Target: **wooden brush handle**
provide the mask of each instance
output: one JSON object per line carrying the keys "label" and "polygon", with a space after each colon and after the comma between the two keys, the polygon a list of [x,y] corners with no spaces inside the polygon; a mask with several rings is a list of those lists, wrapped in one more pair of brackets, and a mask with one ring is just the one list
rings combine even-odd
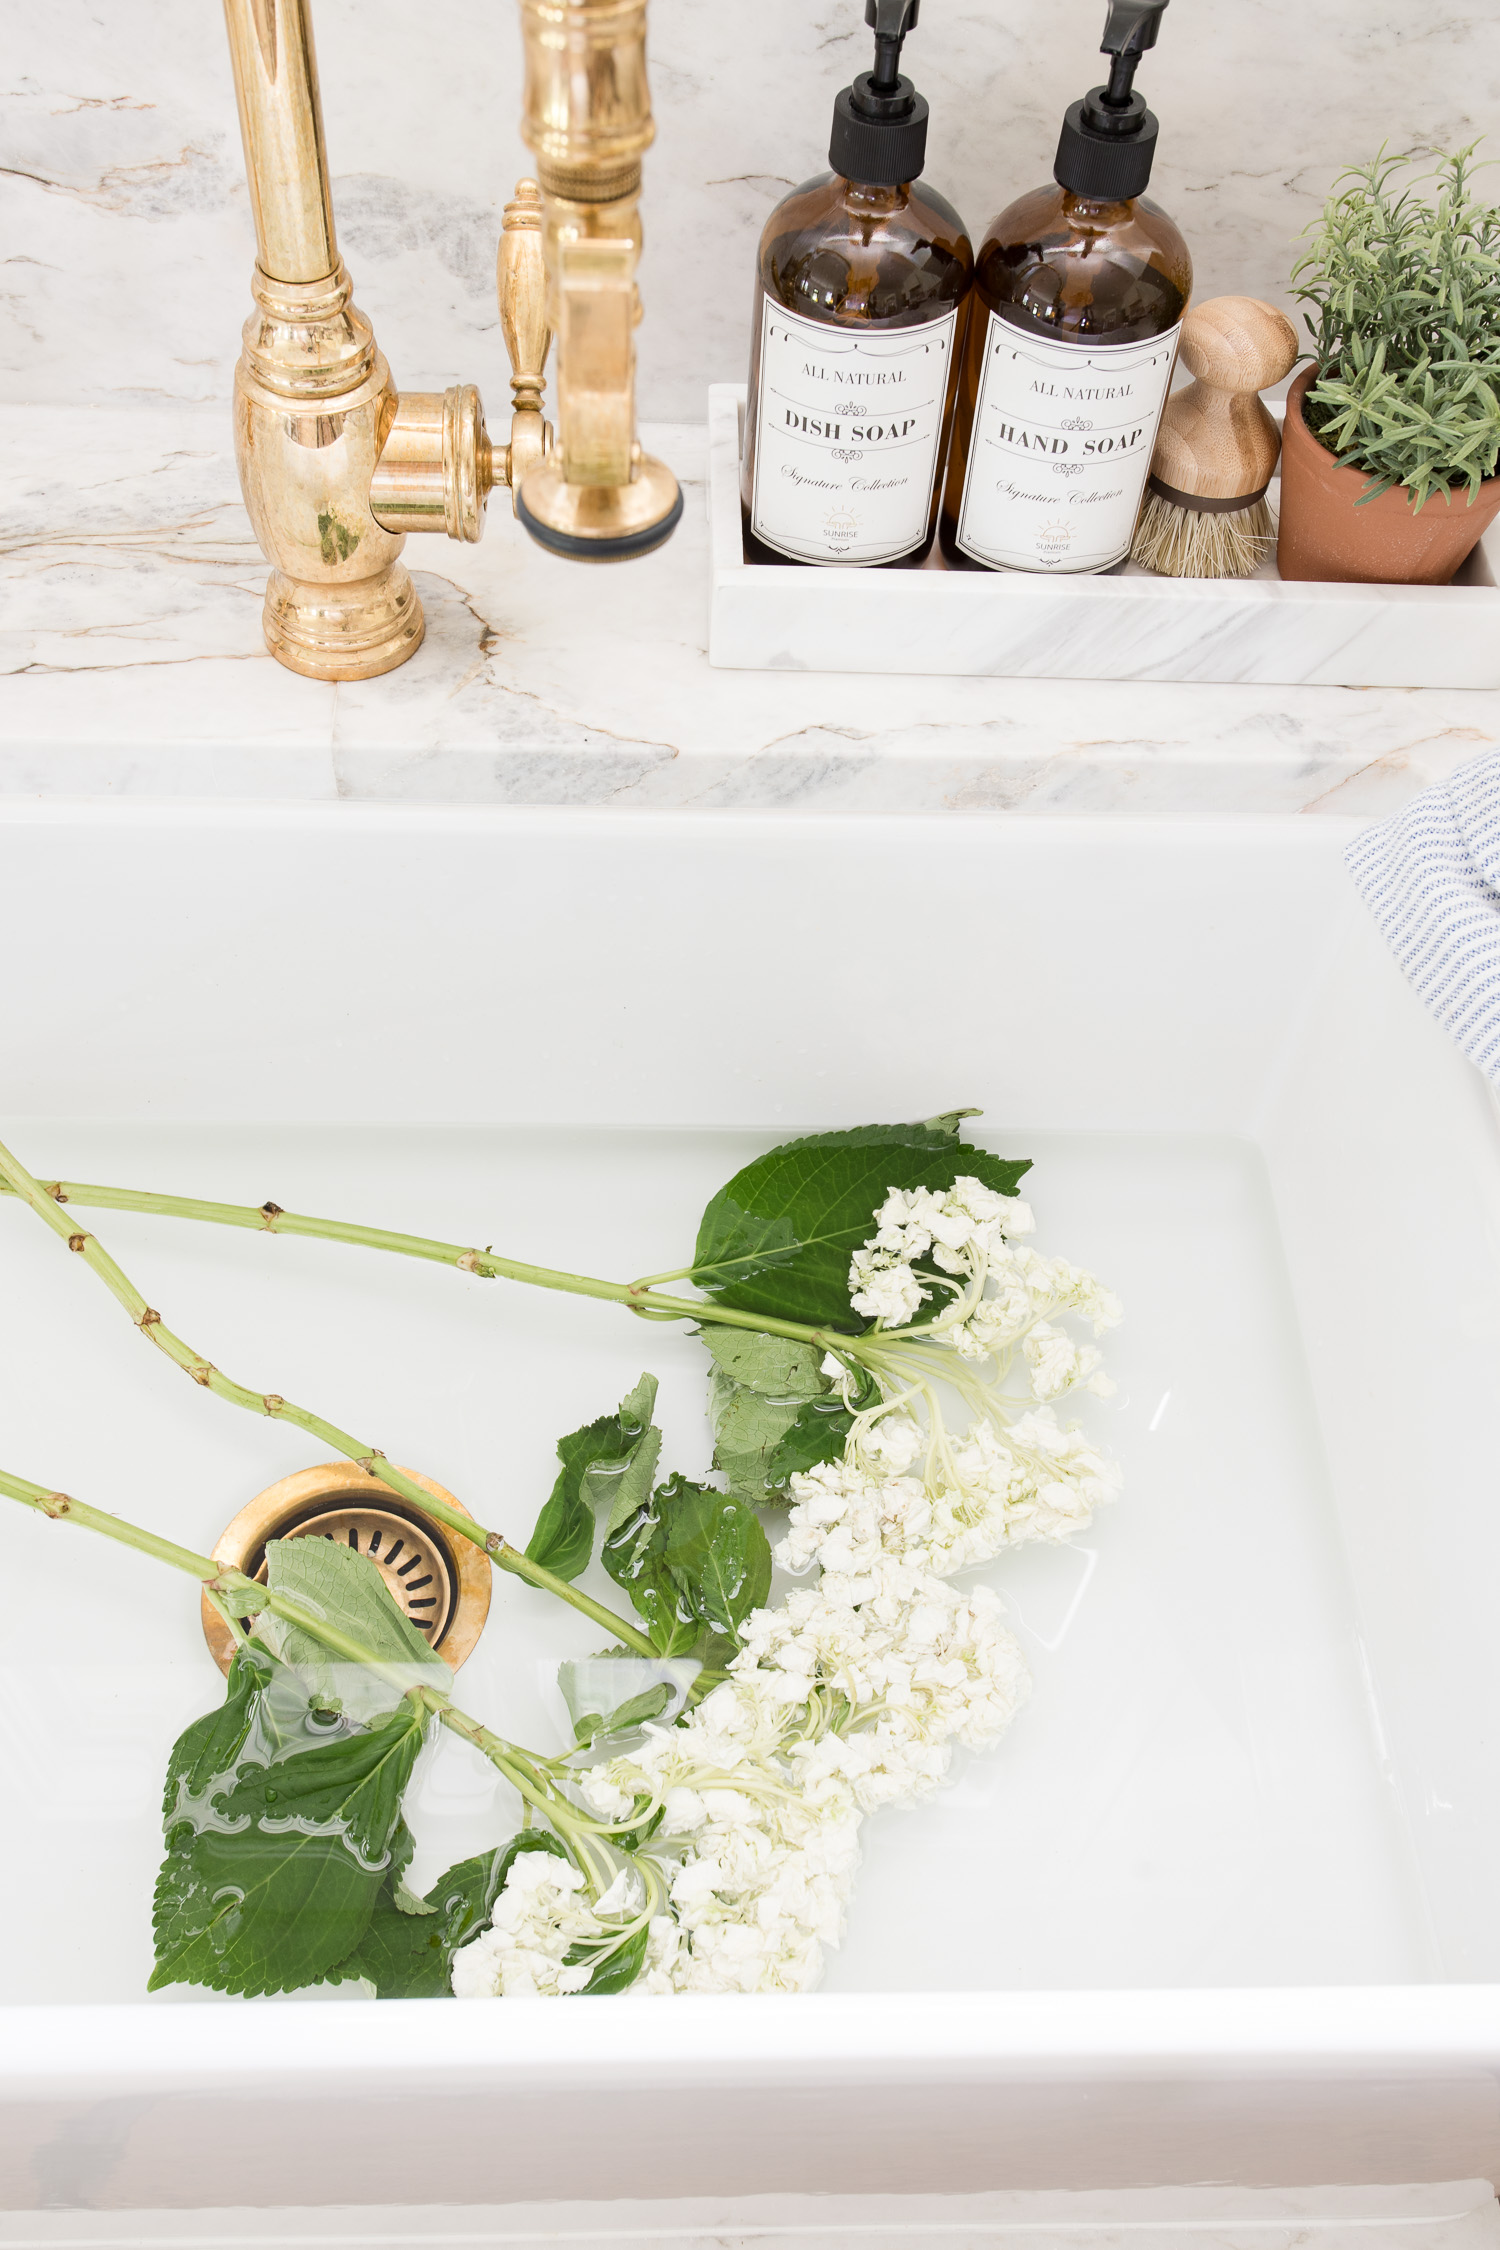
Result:
{"label": "wooden brush handle", "polygon": [[1278,457],[1281,438],[1258,393],[1286,376],[1299,354],[1293,325],[1273,306],[1247,297],[1227,296],[1210,300],[1192,309],[1183,320],[1179,357],[1195,380],[1168,400],[1158,434],[1151,473],[1175,492],[1206,499],[1230,499],[1262,491],[1269,482]]}

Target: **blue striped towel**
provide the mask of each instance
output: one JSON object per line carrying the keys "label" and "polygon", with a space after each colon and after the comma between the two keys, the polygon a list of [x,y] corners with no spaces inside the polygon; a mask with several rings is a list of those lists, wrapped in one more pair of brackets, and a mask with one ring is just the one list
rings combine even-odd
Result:
{"label": "blue striped towel", "polygon": [[1360,834],[1346,849],[1346,865],[1406,975],[1424,1003],[1472,1061],[1500,1085],[1500,753],[1491,753],[1460,768],[1447,782],[1424,791],[1393,818]]}

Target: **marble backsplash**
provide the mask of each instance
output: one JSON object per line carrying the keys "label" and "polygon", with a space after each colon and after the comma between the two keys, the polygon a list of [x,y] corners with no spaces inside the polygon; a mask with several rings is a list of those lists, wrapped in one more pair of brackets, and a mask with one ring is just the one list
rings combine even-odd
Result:
{"label": "marble backsplash", "polygon": [[[253,246],[222,20],[211,0],[10,0],[0,64],[0,402],[103,405],[223,399],[230,384]],[[1468,142],[1500,116],[1500,9],[1493,0],[1177,0],[1142,82],[1164,126],[1153,191],[1189,236],[1202,295],[1237,290],[1282,299],[1296,239],[1340,166],[1391,144]],[[491,281],[500,208],[528,161],[518,138],[519,36],[515,10],[503,0],[457,0],[417,9],[394,0],[314,0],[340,244],[400,384],[414,389],[473,379],[498,407],[505,376]],[[869,55],[861,0],[652,0],[652,72],[659,141],[648,162],[641,409],[646,418],[702,419],[708,382],[742,379],[755,241],[766,212],[787,186],[824,168],[831,98]],[[928,174],[979,231],[1011,196],[1049,177],[1061,111],[1099,75],[1100,0],[929,0],[908,58],[934,112]]]}

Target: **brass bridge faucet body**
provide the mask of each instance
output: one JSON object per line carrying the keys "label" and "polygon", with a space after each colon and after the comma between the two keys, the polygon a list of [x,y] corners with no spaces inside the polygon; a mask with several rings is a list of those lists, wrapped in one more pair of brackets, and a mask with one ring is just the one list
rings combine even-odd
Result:
{"label": "brass bridge faucet body", "polygon": [[[236,454],[247,511],[271,568],[263,618],[268,649],[291,669],[321,679],[367,678],[405,662],[423,638],[421,604],[401,556],[408,531],[433,531],[477,541],[492,488],[510,486],[516,513],[543,546],[582,560],[620,560],[659,545],[679,520],[682,499],[669,470],[642,454],[635,433],[634,377],[641,155],[653,135],[645,61],[646,0],[521,0],[526,53],[525,138],[537,156],[540,182],[522,181],[505,210],[497,267],[501,325],[513,369],[509,443],[491,443],[475,386],[455,384],[442,394],[399,394],[337,250],[308,0],[224,0],[258,251],[235,386]],[[551,328],[558,333],[558,438],[555,448],[542,405]]]}

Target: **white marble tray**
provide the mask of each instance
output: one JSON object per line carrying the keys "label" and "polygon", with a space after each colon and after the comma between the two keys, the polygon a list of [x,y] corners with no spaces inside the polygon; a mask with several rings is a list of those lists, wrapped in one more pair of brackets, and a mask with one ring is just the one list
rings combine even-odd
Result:
{"label": "white marble tray", "polygon": [[1500,531],[1491,531],[1452,587],[1282,583],[1270,562],[1250,581],[1172,580],[1129,566],[1118,575],[1045,578],[1025,574],[949,572],[937,552],[920,573],[748,564],[744,552],[738,478],[744,386],[716,385],[709,388],[711,575],[710,663],[719,667],[764,670],[1336,686],[1488,688],[1500,686]]}

